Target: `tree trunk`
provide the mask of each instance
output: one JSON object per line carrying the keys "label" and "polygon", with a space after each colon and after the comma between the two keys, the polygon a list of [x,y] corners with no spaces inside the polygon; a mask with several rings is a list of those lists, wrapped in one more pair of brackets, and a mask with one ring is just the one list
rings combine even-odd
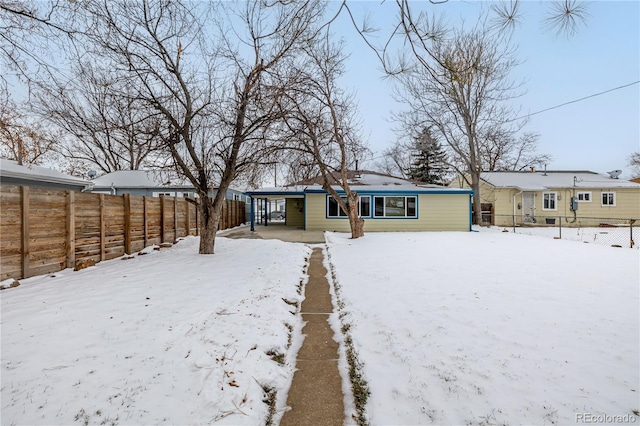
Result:
{"label": "tree trunk", "polygon": [[351,217],[349,217],[350,226],[351,230],[351,238],[354,239],[359,238],[364,236],[364,225],[365,221],[361,218],[356,216],[355,218]]}
{"label": "tree trunk", "polygon": [[218,228],[220,216],[214,207],[212,200],[208,197],[201,197],[201,202],[199,205],[202,219],[199,224],[200,232],[199,254],[214,254],[214,249],[216,233]]}
{"label": "tree trunk", "polygon": [[474,192],[473,197],[473,223],[477,225],[482,225],[482,212],[481,208],[480,185],[480,172],[471,172],[471,187]]}
{"label": "tree trunk", "polygon": [[351,238],[354,239],[359,238],[364,236],[364,219],[360,218],[358,212],[358,194],[354,192],[349,193],[348,208],[348,214],[351,231]]}

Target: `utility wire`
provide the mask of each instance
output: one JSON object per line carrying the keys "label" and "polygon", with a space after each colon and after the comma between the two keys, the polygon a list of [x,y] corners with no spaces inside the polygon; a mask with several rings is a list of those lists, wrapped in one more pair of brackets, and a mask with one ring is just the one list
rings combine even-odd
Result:
{"label": "utility wire", "polygon": [[575,103],[594,97],[598,96],[617,90],[631,86],[640,83],[640,80],[633,82],[597,93],[578,99],[567,102],[548,108],[532,113],[514,119],[507,121],[510,122],[520,120],[526,118],[548,111],[562,107],[570,104]]}
{"label": "utility wire", "polygon": [[[565,106],[570,104],[575,103],[591,98],[624,88],[640,83],[640,80],[638,80],[633,82],[620,86],[601,92],[593,94],[577,99],[570,101],[551,107],[538,111],[507,121],[507,122],[511,122],[519,120],[526,118],[545,112]],[[374,160],[385,157],[385,155],[379,155],[381,156],[371,158],[370,160]]]}

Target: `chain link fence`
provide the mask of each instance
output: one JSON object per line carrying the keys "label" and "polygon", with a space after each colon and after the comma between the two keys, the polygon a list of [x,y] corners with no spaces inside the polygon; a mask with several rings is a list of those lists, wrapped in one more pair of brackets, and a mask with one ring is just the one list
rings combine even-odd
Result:
{"label": "chain link fence", "polygon": [[640,221],[636,225],[636,219],[602,218],[571,216],[538,215],[534,217],[525,215],[483,215],[483,226],[491,225],[501,227],[511,232],[523,234],[591,243],[624,248],[638,248],[633,239],[640,239]]}

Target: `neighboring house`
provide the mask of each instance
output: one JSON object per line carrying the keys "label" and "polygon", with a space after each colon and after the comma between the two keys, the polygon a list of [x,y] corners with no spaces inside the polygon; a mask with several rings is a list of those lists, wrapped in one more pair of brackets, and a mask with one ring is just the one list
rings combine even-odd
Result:
{"label": "neighboring house", "polygon": [[[469,231],[471,227],[471,199],[472,191],[467,189],[453,189],[436,185],[416,184],[406,180],[370,171],[350,172],[349,187],[360,195],[358,208],[361,216],[365,221],[365,232],[370,231]],[[273,188],[264,188],[246,192],[252,196],[252,212],[262,210],[273,201],[285,199],[285,225],[306,230],[319,230],[348,232],[350,228],[348,218],[335,201],[322,187],[317,180],[309,180],[292,186]],[[333,186],[339,194],[345,194],[340,185]],[[253,229],[255,219],[253,213],[251,223]]]}
{"label": "neighboring house", "polygon": [[[640,184],[630,181],[588,171],[529,171],[527,172],[485,172],[481,174],[480,192],[484,222],[502,226],[511,226],[515,224],[557,224],[557,218],[563,217],[561,226],[595,226],[614,223],[631,219],[640,219]],[[449,186],[458,188],[470,186],[459,176]]]}
{"label": "neighboring house", "polygon": [[[138,195],[157,197],[161,195],[176,197],[184,197],[197,198],[197,193],[189,181],[185,179],[178,179],[165,172],[154,170],[124,170],[108,173],[93,180],[94,186],[92,192],[119,195],[127,193]],[[228,189],[225,198],[232,200],[248,201],[249,197],[241,191],[232,189]],[[214,189],[214,194],[218,191]]]}
{"label": "neighboring house", "polygon": [[79,178],[55,171],[41,166],[29,164],[19,165],[16,161],[0,159],[0,184],[25,186],[61,190],[86,191],[90,189],[93,184],[89,181]]}

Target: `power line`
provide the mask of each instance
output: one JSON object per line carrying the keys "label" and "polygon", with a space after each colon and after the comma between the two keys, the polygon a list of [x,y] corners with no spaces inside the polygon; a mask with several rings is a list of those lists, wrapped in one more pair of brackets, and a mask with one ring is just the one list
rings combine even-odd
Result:
{"label": "power line", "polygon": [[632,85],[640,83],[640,80],[633,82],[597,93],[578,99],[570,101],[551,107],[532,113],[507,121],[510,122],[515,121],[530,117],[544,112],[562,107],[570,104],[575,103],[591,98],[598,96],[617,90],[628,87]]}
{"label": "power line", "polygon": [[[575,103],[591,98],[624,88],[640,83],[640,80],[639,80],[620,86],[613,88],[577,99],[570,101],[551,107],[538,111],[507,121],[507,122],[511,122],[519,120],[526,118],[545,112],[565,106],[570,104]],[[368,160],[374,160],[385,157],[387,155],[380,155],[380,156],[372,158]]]}

